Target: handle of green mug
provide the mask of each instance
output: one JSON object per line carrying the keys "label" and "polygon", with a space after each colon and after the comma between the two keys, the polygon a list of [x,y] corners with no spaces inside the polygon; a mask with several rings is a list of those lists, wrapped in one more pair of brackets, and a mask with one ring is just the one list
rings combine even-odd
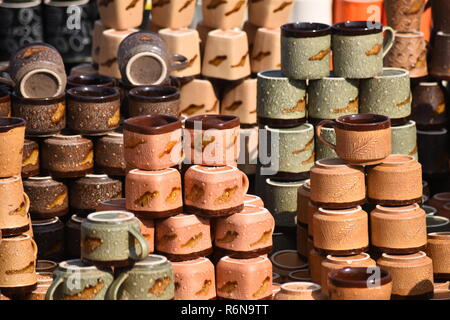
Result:
{"label": "handle of green mug", "polygon": [[126,272],[122,272],[117,279],[115,279],[108,289],[106,295],[106,300],[117,300],[118,292],[124,281],[128,278],[128,273]]}
{"label": "handle of green mug", "polygon": [[141,246],[141,253],[135,255],[133,252],[131,258],[136,261],[145,259],[148,255],[149,251],[148,243],[141,233],[133,228],[130,228],[129,233],[138,241],[140,248]]}
{"label": "handle of green mug", "polygon": [[52,282],[46,293],[45,300],[54,300],[54,294],[57,288],[63,283],[64,279],[63,277],[59,276]]}
{"label": "handle of green mug", "polygon": [[324,139],[321,135],[321,131],[322,127],[328,124],[329,124],[334,127],[335,123],[335,121],[333,120],[323,120],[317,125],[316,130],[316,134],[320,141],[334,150],[336,149],[336,145],[335,145],[328,141]]}
{"label": "handle of green mug", "polygon": [[184,56],[180,54],[176,54],[172,55],[172,66],[171,64],[172,70],[173,70],[177,71],[184,68],[188,65],[188,59]]}
{"label": "handle of green mug", "polygon": [[384,26],[383,29],[383,34],[386,30],[387,34],[388,35],[386,35],[383,47],[383,58],[384,58],[386,54],[390,51],[394,43],[395,37],[395,33],[394,29],[388,26]]}
{"label": "handle of green mug", "polygon": [[243,188],[243,192],[244,198],[247,193],[249,188],[249,181],[248,177],[245,173],[241,171],[242,175]]}

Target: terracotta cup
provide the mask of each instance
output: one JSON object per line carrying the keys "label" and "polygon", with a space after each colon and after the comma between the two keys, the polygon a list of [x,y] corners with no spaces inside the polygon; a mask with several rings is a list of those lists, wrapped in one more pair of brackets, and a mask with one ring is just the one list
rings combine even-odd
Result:
{"label": "terracotta cup", "polygon": [[134,28],[140,26],[143,20],[144,8],[144,0],[115,1],[111,1],[97,0],[97,4],[99,11],[100,17],[103,24],[108,28],[119,30],[124,30],[130,28]]}
{"label": "terracotta cup", "polygon": [[251,69],[252,73],[257,73],[266,70],[279,69],[281,66],[281,31],[278,29],[258,28],[254,38],[250,57],[251,63]]}
{"label": "terracotta cup", "polygon": [[202,74],[207,77],[229,80],[236,80],[244,78],[250,75],[250,62],[247,36],[244,31],[228,30],[214,30],[208,33],[203,59],[202,70]]}
{"label": "terracotta cup", "polygon": [[173,168],[169,168],[155,171],[147,171],[136,169],[129,171],[126,177],[126,186],[125,191],[126,205],[126,209],[132,211],[140,217],[151,218],[162,218],[171,216],[182,212],[183,207],[181,185],[181,177],[179,172]]}
{"label": "terracotta cup", "polygon": [[196,1],[179,0],[169,1],[160,0],[152,2],[152,23],[160,27],[170,28],[174,30],[188,27],[192,22],[194,15],[196,7]]}
{"label": "terracotta cup", "polygon": [[310,199],[313,205],[324,208],[335,209],[352,207],[365,203],[366,190],[365,181],[365,175],[363,169],[359,167],[348,165],[338,158],[331,158],[317,161],[310,171],[310,178],[311,192]]}
{"label": "terracotta cup", "polygon": [[421,82],[414,87],[412,99],[412,112],[411,117],[416,123],[418,130],[438,130],[445,127],[448,120],[446,112],[446,96],[444,87],[438,82]]}
{"label": "terracotta cup", "polygon": [[383,8],[383,0],[367,0],[363,1],[355,0],[334,0],[333,17],[333,22],[338,23],[348,21],[365,21],[367,20],[375,22],[381,22],[382,18]]}
{"label": "terracotta cup", "polygon": [[323,300],[324,298],[321,292],[321,286],[317,284],[310,282],[289,282],[281,285],[280,290],[275,296],[273,300]]}
{"label": "terracotta cup", "polygon": [[[320,283],[321,281],[321,264],[324,260],[326,257],[326,255],[321,255],[316,249],[312,248],[309,251],[308,257],[309,269],[311,277],[311,280],[315,283]],[[312,240],[308,238],[308,242],[312,242]]]}
{"label": "terracotta cup", "polygon": [[70,75],[67,80],[67,87],[70,88],[87,86],[104,87],[114,87],[115,81],[113,78],[100,75],[101,74],[81,74],[77,75]]}
{"label": "terracotta cup", "polygon": [[182,155],[181,135],[182,137],[181,121],[174,117],[161,115],[146,115],[127,119],[124,123],[124,155],[127,166],[146,170],[159,170],[171,167],[180,163]]}
{"label": "terracotta cup", "polygon": [[240,28],[244,21],[244,15],[246,11],[247,4],[247,0],[235,0],[229,1],[225,3],[215,0],[206,0],[202,2],[202,9],[203,23],[208,26],[216,29],[220,29],[227,30],[235,28]]}
{"label": "terracotta cup", "polygon": [[22,167],[21,174],[22,178],[26,178],[34,176],[39,175],[40,171],[39,147],[37,142],[31,140],[25,139],[24,141],[23,150]]}
{"label": "terracotta cup", "polygon": [[124,156],[124,144],[123,133],[112,132],[102,137],[95,141],[95,145],[94,160],[96,170],[100,173],[104,173],[113,176],[125,176],[126,172],[126,168]]}
{"label": "terracotta cup", "polygon": [[188,117],[204,114],[219,114],[220,102],[217,94],[211,82],[206,79],[193,79],[180,88],[180,110],[182,115]]}
{"label": "terracotta cup", "polygon": [[240,212],[243,208],[245,195],[248,191],[249,183],[248,177],[241,171],[235,167],[231,166],[209,167],[194,165],[187,170],[184,177],[184,207],[187,212],[207,217],[211,217],[228,216],[232,214]]}
{"label": "terracotta cup", "polygon": [[433,48],[432,46],[431,63],[430,74],[438,79],[442,79],[446,80],[450,79],[450,74],[449,70],[450,66],[448,62],[449,53],[450,47],[450,33],[444,33],[440,30],[436,35],[434,41]]}
{"label": "terracotta cup", "polygon": [[28,197],[24,192],[22,181],[20,176],[12,176],[14,177],[0,179],[0,212],[2,213],[0,216],[0,228],[2,231],[3,237],[8,236],[14,236],[19,235],[24,232],[28,231],[29,227],[28,212],[30,205],[30,201]]}
{"label": "terracotta cup", "polygon": [[56,262],[48,260],[37,260],[35,269],[37,273],[47,272],[49,273],[53,273],[53,272],[58,266],[58,264]]}
{"label": "terracotta cup", "polygon": [[257,87],[257,79],[244,79],[246,80],[239,81],[226,87],[221,102],[221,114],[239,117],[241,125],[246,125],[246,127],[250,125],[256,125],[257,121],[256,109]]}
{"label": "terracotta cup", "polygon": [[249,194],[246,194],[244,200],[244,205],[252,205],[263,208],[265,207],[264,204],[263,200],[258,196]]}
{"label": "terracotta cup", "polygon": [[260,27],[271,29],[276,29],[287,22],[290,14],[293,7],[293,3],[289,1],[279,0],[274,1],[266,0],[259,1],[255,0],[249,0],[249,22],[254,25]]}
{"label": "terracotta cup", "polygon": [[26,122],[22,119],[18,118],[12,118],[0,117],[0,145],[4,146],[0,150],[0,178],[9,177],[17,175],[20,175],[22,164],[23,149]]}
{"label": "terracotta cup", "polygon": [[149,253],[153,253],[155,250],[155,224],[153,219],[145,218],[140,217],[142,218],[139,218],[141,230],[141,233],[144,237],[147,240],[149,249]]}
{"label": "terracotta cup", "polygon": [[384,5],[386,12],[388,25],[394,29],[399,32],[412,32],[420,29],[421,19],[423,13],[425,8],[426,0],[403,0],[399,1],[393,0],[385,0]]}
{"label": "terracotta cup", "polygon": [[[323,143],[335,150],[337,154],[344,162],[359,165],[366,165],[377,164],[383,161],[391,152],[391,136],[390,119],[386,116],[371,114],[355,114],[340,117],[336,120],[326,120],[321,122],[316,128],[316,134]],[[336,134],[336,145],[330,143],[323,138],[321,128],[327,124],[331,124],[335,130]]]}
{"label": "terracotta cup", "polygon": [[428,239],[426,253],[433,261],[433,267],[434,279],[437,283],[437,281],[448,281],[450,278],[450,262],[448,258],[448,250],[450,243],[450,232],[438,232],[436,233],[428,233]]}
{"label": "terracotta cup", "polygon": [[128,96],[128,108],[129,116],[134,117],[144,115],[165,115],[173,117],[178,117],[180,113],[180,93],[178,89],[168,86],[158,86],[147,86],[137,87],[130,90]]}

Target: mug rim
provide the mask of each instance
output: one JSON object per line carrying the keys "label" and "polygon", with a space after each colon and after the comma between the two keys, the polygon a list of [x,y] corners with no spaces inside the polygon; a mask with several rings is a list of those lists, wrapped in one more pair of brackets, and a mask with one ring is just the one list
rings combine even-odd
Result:
{"label": "mug rim", "polygon": [[266,184],[276,187],[300,187],[304,184],[306,180],[296,181],[281,181],[273,180],[270,178],[268,178],[265,180]]}
{"label": "mug rim", "polygon": [[303,261],[304,263],[300,265],[296,266],[289,266],[283,265],[277,261],[276,262],[276,257],[281,254],[288,253],[294,253],[298,255],[298,251],[289,249],[284,249],[286,250],[280,250],[275,252],[270,256],[270,260],[277,268],[295,271],[305,269],[309,266],[308,262]]}
{"label": "mug rim", "polygon": [[397,207],[384,206],[380,205],[376,205],[376,209],[377,209],[384,213],[393,214],[401,213],[410,212],[414,211],[418,209],[421,209],[419,205],[416,203],[414,203],[409,205]]}
{"label": "mug rim", "polygon": [[[433,216],[437,213],[437,209],[433,206],[427,205],[422,205],[421,207],[425,212],[427,216]],[[427,209],[430,211],[429,213],[427,210]]]}
{"label": "mug rim", "polygon": [[[402,68],[388,67],[384,67],[383,70],[383,74],[378,76],[373,77],[376,79],[383,79],[398,78],[408,76],[410,75],[410,72],[407,70]],[[385,71],[394,71],[399,73],[389,75],[385,75]]]}
{"label": "mug rim", "polygon": [[[167,257],[161,255],[155,254],[148,254],[146,258],[135,263],[136,266],[157,266],[163,264],[164,264],[169,261],[168,260]],[[159,260],[156,261],[147,261],[147,260],[155,258]]]}
{"label": "mug rim", "polygon": [[331,35],[332,31],[331,26],[327,24],[315,22],[294,22],[290,23],[286,23],[280,27],[281,31],[281,36],[285,37],[302,38],[307,38],[324,36]]}
{"label": "mug rim", "polygon": [[[328,279],[332,285],[337,287],[352,288],[368,288],[368,281],[372,275],[368,271],[370,267],[346,267],[342,269],[338,269],[330,271],[328,275]],[[380,287],[389,283],[392,282],[392,278],[389,272],[377,266],[380,271],[381,276],[380,280]],[[350,278],[346,278],[347,275]],[[366,276],[366,278],[363,277]]]}
{"label": "mug rim", "polygon": [[126,119],[123,124],[124,130],[136,133],[152,135],[156,135],[160,134],[169,133],[181,128],[182,128],[182,121],[177,118],[172,116],[164,115],[158,114],[160,115],[146,115],[138,116]]}
{"label": "mug rim", "polygon": [[[130,90],[128,94],[129,98],[139,101],[144,102],[161,102],[172,101],[176,100],[180,98],[180,91],[176,88],[171,86],[159,85],[152,85],[148,86],[142,86],[136,87]],[[151,95],[155,93],[158,94],[158,92],[162,94],[156,95]]]}
{"label": "mug rim", "polygon": [[354,36],[365,35],[376,34],[381,33],[383,29],[383,25],[380,23],[375,23],[375,25],[371,27],[368,27],[368,24],[374,24],[370,21],[346,21],[344,22],[336,23],[331,26],[332,32],[333,35]]}
{"label": "mug rim", "polygon": [[394,33],[396,38],[409,38],[424,37],[424,33],[422,31],[416,30],[414,31],[403,32],[395,31]]}
{"label": "mug rim", "polygon": [[239,117],[231,115],[211,114],[205,114],[201,115],[198,115],[190,117],[185,120],[185,129],[195,129],[195,122],[201,122],[202,126],[202,130],[214,129],[221,130],[231,129],[240,126],[240,121]]}
{"label": "mug rim", "polygon": [[104,87],[88,86],[79,86],[67,90],[67,98],[77,101],[92,103],[102,103],[115,101],[120,99],[120,94],[119,90],[115,87],[108,87],[102,86]]}
{"label": "mug rim", "polygon": [[[270,69],[268,70],[264,70],[257,73],[257,78],[260,78],[273,81],[289,81],[289,79],[285,76],[282,74],[281,69]],[[300,80],[298,81],[303,81],[301,80]]]}
{"label": "mug rim", "polygon": [[19,96],[17,92],[15,91],[14,91],[10,94],[14,103],[14,99],[15,100],[25,104],[38,105],[45,105],[63,102],[65,99],[66,94],[64,91],[56,96],[50,97],[41,98],[37,98],[31,97],[31,98]]}
{"label": "mug rim", "polygon": [[26,126],[26,122],[24,119],[16,117],[0,117],[0,133],[9,131],[15,128],[21,127],[25,127]]}
{"label": "mug rim", "polygon": [[[114,224],[131,221],[135,219],[135,215],[131,212],[124,210],[106,210],[104,211],[100,211],[94,212],[88,215],[86,221],[97,223]],[[120,217],[109,219],[105,219],[97,218],[97,216],[107,214],[112,214],[110,213],[119,214],[123,214],[124,216],[125,217]]]}
{"label": "mug rim", "polygon": [[[89,74],[69,75],[67,78],[67,85],[71,87],[90,86],[96,86],[98,87],[103,86],[107,86],[111,84],[111,86],[114,86],[114,79],[97,73],[98,74]],[[97,83],[91,83],[90,81],[94,82],[95,81]],[[79,81],[81,82],[74,82],[76,81],[80,80]]]}
{"label": "mug rim", "polygon": [[[284,291],[291,292],[302,293],[313,292],[317,292],[323,288],[318,284],[312,282],[304,281],[294,281],[292,282],[288,282],[281,284],[280,289]],[[290,288],[290,286],[304,286],[304,288]]]}
{"label": "mug rim", "polygon": [[[267,125],[265,125],[264,129],[268,131],[276,132],[288,134],[296,133],[294,134],[301,133],[302,133],[309,130],[314,129],[314,127],[312,124],[308,123],[304,123],[296,127],[286,128],[273,128]],[[303,129],[297,129],[303,126],[307,126]]]}
{"label": "mug rim", "polygon": [[[340,117],[335,120],[338,128],[343,130],[358,131],[366,131],[379,130],[386,129],[391,127],[391,122],[389,117],[383,115],[377,114],[365,113],[356,114],[346,115]],[[359,121],[364,121],[361,123],[357,123]],[[357,122],[351,122],[356,120]]]}

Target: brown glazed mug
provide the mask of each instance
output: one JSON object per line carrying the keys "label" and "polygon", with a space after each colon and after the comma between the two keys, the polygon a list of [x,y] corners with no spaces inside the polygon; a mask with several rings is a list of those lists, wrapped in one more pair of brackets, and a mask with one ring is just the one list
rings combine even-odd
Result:
{"label": "brown glazed mug", "polygon": [[421,82],[414,87],[413,91],[411,119],[415,121],[416,125],[419,130],[437,130],[445,127],[447,122],[446,101],[446,89],[438,82]]}
{"label": "brown glazed mug", "polygon": [[60,261],[64,259],[65,255],[65,243],[64,224],[60,221],[58,217],[49,219],[33,221],[32,226],[34,235],[34,239],[38,247],[38,259],[51,260],[56,261]]}
{"label": "brown glazed mug", "polygon": [[113,78],[105,76],[98,74],[81,74],[77,75],[70,75],[67,79],[67,87],[68,89],[76,87],[92,86],[99,87],[103,87],[105,86],[110,87],[114,87],[115,81]]}
{"label": "brown glazed mug", "polygon": [[23,149],[26,121],[20,118],[12,118],[0,117],[0,144],[3,148],[0,148],[0,178],[13,176],[21,174],[22,165]]}
{"label": "brown glazed mug", "polygon": [[449,80],[450,78],[450,65],[449,61],[450,53],[449,54],[450,46],[450,34],[439,31],[435,37],[433,46],[431,52],[431,65],[430,74],[438,79]]}
{"label": "brown glazed mug", "polygon": [[433,26],[435,30],[450,33],[450,19],[448,13],[450,9],[450,2],[446,0],[430,0],[428,1],[432,4]]}
{"label": "brown glazed mug", "polygon": [[40,169],[39,150],[39,146],[37,142],[31,140],[25,139],[23,147],[22,170],[21,174],[22,178],[26,178],[34,176],[39,175]]}
{"label": "brown glazed mug", "polygon": [[29,230],[29,224],[28,211],[30,206],[30,202],[28,196],[24,192],[21,177],[19,176],[12,176],[14,177],[0,179],[0,228],[2,231],[3,237],[8,236],[13,236],[18,235]]}
{"label": "brown glazed mug", "polygon": [[[391,123],[389,118],[383,115],[369,114],[354,114],[340,117],[335,120],[323,120],[316,128],[316,134],[323,143],[335,150],[337,154],[344,162],[357,165],[371,165],[381,163],[391,152]],[[329,124],[334,128],[336,133],[336,143],[335,145],[326,140],[321,136],[322,132],[321,128]]]}
{"label": "brown glazed mug", "polygon": [[85,218],[80,217],[76,215],[72,215],[65,225],[65,253],[68,257],[73,258],[80,258],[81,243],[80,242],[81,225]]}
{"label": "brown glazed mug", "polygon": [[174,87],[164,86],[147,86],[145,87],[138,87],[129,91],[128,98],[128,108],[129,116],[132,117],[143,115],[164,115],[178,117],[180,113],[180,93],[178,89]]}
{"label": "brown glazed mug", "polygon": [[103,173],[107,174],[111,176],[126,176],[126,168],[124,156],[124,152],[123,133],[113,132],[102,137],[95,141],[94,163],[95,163],[96,172]]}

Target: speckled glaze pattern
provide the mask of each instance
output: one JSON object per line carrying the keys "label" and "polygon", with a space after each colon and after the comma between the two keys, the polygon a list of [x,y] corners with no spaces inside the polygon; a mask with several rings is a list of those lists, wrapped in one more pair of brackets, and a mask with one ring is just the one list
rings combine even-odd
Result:
{"label": "speckled glaze pattern", "polygon": [[[0,229],[9,229],[25,227],[29,224],[28,218],[29,202],[29,198],[25,196],[23,188],[22,181],[20,176],[12,176],[14,177],[0,179]],[[3,232],[4,236],[7,232]]]}
{"label": "speckled glaze pattern", "polygon": [[[326,77],[330,74],[330,63],[331,35],[327,35],[309,38],[302,38],[288,37],[281,35],[281,71],[283,75],[291,79],[303,80],[310,79],[319,79]],[[323,52],[327,53],[318,59],[312,59]]]}
{"label": "speckled glaze pattern", "polygon": [[438,279],[450,278],[450,261],[448,257],[450,253],[450,232],[442,233],[433,233],[428,235],[428,239],[426,252],[428,256],[432,259],[433,263],[433,270],[435,281]]}
{"label": "speckled glaze pattern", "polygon": [[142,22],[143,18],[144,6],[144,0],[137,0],[107,1],[97,0],[97,3],[101,19],[107,28],[110,28],[118,30],[122,30],[130,28],[138,27]]}
{"label": "speckled glaze pattern", "polygon": [[61,216],[67,213],[69,209],[68,190],[67,186],[64,183],[54,180],[50,177],[38,177],[25,180],[23,184],[25,192],[29,196],[31,205],[30,208],[30,213],[33,219],[45,219],[52,218],[56,216]]}
{"label": "speckled glaze pattern", "polygon": [[15,127],[9,130],[5,131],[1,130],[3,126],[0,126],[0,145],[5,147],[0,148],[0,178],[13,176],[21,174],[22,161],[23,155],[23,148],[25,132],[25,123],[23,126]]}
{"label": "speckled glaze pattern", "polygon": [[9,93],[3,94],[2,92],[0,99],[0,116],[3,117],[10,117],[11,115],[11,100],[10,95]]}
{"label": "speckled glaze pattern", "polygon": [[196,6],[196,1],[184,0],[176,0],[166,1],[160,0],[153,3],[152,9],[154,18],[152,18],[152,23],[158,26],[163,27],[175,29],[186,28],[191,24],[194,17],[195,10]]}
{"label": "speckled glaze pattern", "polygon": [[52,219],[36,221],[32,222],[33,233],[34,235],[34,239],[38,247],[38,254],[37,258],[41,260],[62,261],[65,257],[65,240],[64,225],[57,217]]}
{"label": "speckled glaze pattern", "polygon": [[267,209],[274,215],[286,213],[297,213],[297,196],[298,188],[301,187],[304,182],[276,182],[268,178],[265,182],[263,199]]}
{"label": "speckled glaze pattern", "polygon": [[[333,158],[337,157],[336,151],[327,145],[326,145],[316,137],[315,138],[315,159],[318,160],[328,158]],[[336,137],[334,128],[322,127],[321,130],[321,136],[326,140],[334,144],[336,143]]]}
{"label": "speckled glaze pattern", "polygon": [[124,156],[124,142],[122,133],[112,133],[102,137],[95,141],[95,153],[94,151],[95,159],[95,165],[98,170],[103,173],[113,176],[125,176],[126,166]]}
{"label": "speckled glaze pattern", "polygon": [[81,224],[84,219],[73,214],[65,226],[65,236],[66,242],[65,253],[67,257],[80,259],[81,246],[80,242]]}
{"label": "speckled glaze pattern", "polygon": [[402,154],[409,155],[413,156],[415,160],[418,160],[417,134],[415,121],[409,121],[407,124],[398,126],[391,126],[392,136],[392,154]]}
{"label": "speckled glaze pattern", "polygon": [[180,110],[180,99],[170,101],[156,102],[145,101],[138,100],[133,98],[133,96],[128,96],[128,100],[129,116],[132,117],[143,115],[166,115],[176,117],[178,117]]}
{"label": "speckled glaze pattern", "polygon": [[386,0],[384,3],[384,7],[385,7],[388,25],[394,29],[399,32],[408,32],[415,31],[420,29],[421,19],[427,0]]}
{"label": "speckled glaze pattern", "polygon": [[23,147],[22,170],[21,174],[23,178],[34,176],[39,174],[40,163],[39,156],[39,145],[34,141],[25,139]]}

